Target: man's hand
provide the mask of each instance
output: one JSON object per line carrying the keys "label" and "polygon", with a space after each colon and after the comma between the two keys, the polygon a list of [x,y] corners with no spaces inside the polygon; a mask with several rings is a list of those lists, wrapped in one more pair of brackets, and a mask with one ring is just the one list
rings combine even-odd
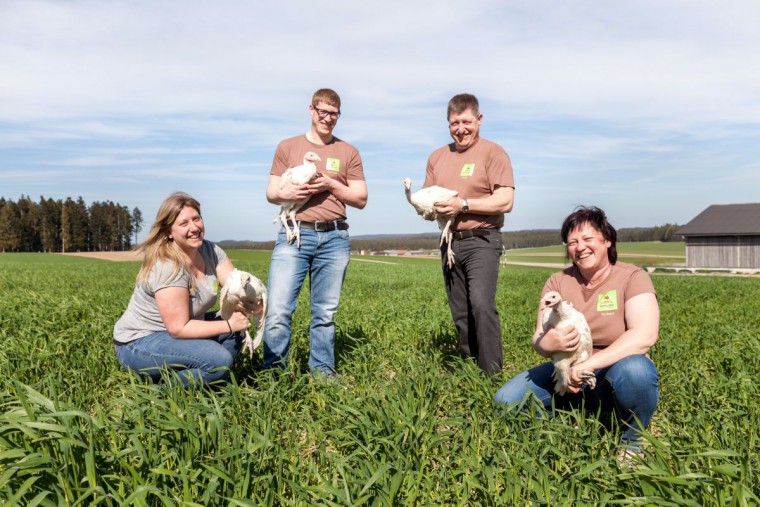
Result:
{"label": "man's hand", "polygon": [[435,211],[431,210],[426,212],[418,211],[418,214],[422,216],[425,220],[427,220],[431,221],[436,219],[436,215]]}
{"label": "man's hand", "polygon": [[279,189],[279,200],[296,201],[306,199],[314,193],[309,190],[309,185],[294,185],[288,182]]}
{"label": "man's hand", "polygon": [[333,184],[332,178],[324,176],[322,173],[317,173],[315,177],[308,183],[305,186],[311,196],[325,191],[331,191]]}
{"label": "man's hand", "polygon": [[449,198],[448,200],[434,203],[437,214],[444,217],[449,218],[457,216],[462,210],[462,199],[457,196]]}

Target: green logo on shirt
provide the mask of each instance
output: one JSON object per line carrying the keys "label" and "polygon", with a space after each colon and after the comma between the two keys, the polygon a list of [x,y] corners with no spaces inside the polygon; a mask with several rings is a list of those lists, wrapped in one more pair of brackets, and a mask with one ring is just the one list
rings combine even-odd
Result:
{"label": "green logo on shirt", "polygon": [[475,165],[474,163],[470,163],[468,164],[464,164],[462,168],[460,173],[460,177],[471,177],[474,171]]}
{"label": "green logo on shirt", "polygon": [[599,312],[614,311],[618,309],[617,297],[616,290],[611,290],[598,295],[597,310]]}
{"label": "green logo on shirt", "polygon": [[326,170],[330,172],[339,172],[340,170],[340,160],[335,158],[328,158],[326,164]]}

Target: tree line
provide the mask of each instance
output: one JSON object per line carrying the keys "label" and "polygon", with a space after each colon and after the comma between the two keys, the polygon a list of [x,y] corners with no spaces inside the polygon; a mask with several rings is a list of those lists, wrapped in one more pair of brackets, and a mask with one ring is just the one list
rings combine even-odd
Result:
{"label": "tree line", "polygon": [[[360,236],[352,237],[351,242],[352,250],[369,252],[393,250],[437,250],[440,237],[440,233],[423,233],[419,234]],[[561,244],[560,230],[544,229],[509,231],[501,233],[505,249],[529,248],[549,246]],[[660,241],[667,242],[683,240],[681,236],[676,236],[675,231],[681,226],[674,224],[666,224],[661,226],[629,228],[618,229],[618,242]],[[274,241],[259,242],[227,240],[219,243],[222,248],[229,249],[273,250]]]}
{"label": "tree line", "polygon": [[128,207],[110,201],[102,202],[94,202],[88,207],[81,196],[75,201],[69,197],[65,201],[41,197],[38,203],[27,196],[23,196],[17,201],[0,198],[0,252],[57,252],[112,251],[129,250],[132,246],[132,237],[137,241],[137,235],[142,229],[142,213],[136,206],[131,212]]}
{"label": "tree line", "polygon": [[[559,229],[555,230],[533,230],[511,231],[502,234],[505,249],[530,248],[556,245],[561,243],[561,234]],[[617,242],[626,242],[660,241],[664,242],[683,241],[682,236],[675,236],[675,231],[679,229],[679,225],[670,223],[661,226],[626,228],[617,229]]]}
{"label": "tree line", "polygon": [[[370,251],[393,250],[401,249],[406,250],[437,250],[440,238],[440,233],[427,234],[382,236],[362,238],[352,238],[352,249]],[[530,248],[549,246],[561,244],[560,230],[542,229],[533,230],[508,231],[502,232],[502,238],[505,249]],[[680,226],[672,224],[666,224],[662,226],[629,228],[618,229],[618,242],[662,241],[664,242],[681,240],[680,236],[676,237],[674,233]]]}

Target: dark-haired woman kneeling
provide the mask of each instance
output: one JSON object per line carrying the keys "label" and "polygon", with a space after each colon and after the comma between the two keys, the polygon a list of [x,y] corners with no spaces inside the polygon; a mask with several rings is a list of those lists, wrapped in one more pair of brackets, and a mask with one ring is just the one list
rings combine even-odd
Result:
{"label": "dark-haired woman kneeling", "polygon": [[[548,411],[554,406],[563,409],[579,406],[583,400],[589,409],[615,410],[623,424],[622,443],[624,453],[640,452],[640,431],[648,425],[657,405],[659,394],[657,369],[647,354],[659,337],[659,308],[651,279],[645,271],[633,265],[617,261],[616,240],[617,234],[601,209],[580,207],[566,218],[561,229],[562,239],[572,266],[551,276],[544,286],[541,296],[550,291],[556,291],[584,315],[590,327],[594,349],[592,356],[584,362],[572,365],[568,387],[571,392],[565,395],[555,394],[552,376],[554,368],[552,362],[547,362],[517,375],[499,389],[495,396],[495,403],[518,410],[534,395]],[[542,313],[539,307],[536,331],[533,337],[533,346],[536,352],[549,359],[554,352],[572,352],[579,346],[579,333],[574,327],[543,330]],[[592,391],[585,386],[583,372],[594,372],[597,387]]]}

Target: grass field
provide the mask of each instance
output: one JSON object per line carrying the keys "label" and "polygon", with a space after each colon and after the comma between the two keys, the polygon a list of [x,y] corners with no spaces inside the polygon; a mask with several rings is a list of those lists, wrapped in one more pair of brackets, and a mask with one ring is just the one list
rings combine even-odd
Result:
{"label": "grass field", "polygon": [[[0,504],[7,505],[636,505],[742,506],[759,504],[760,378],[758,325],[760,286],[755,278],[653,276],[662,312],[661,337],[651,354],[660,371],[661,399],[647,438],[645,462],[632,469],[620,469],[616,462],[618,433],[592,415],[563,411],[550,421],[525,414],[502,415],[491,403],[495,390],[512,375],[541,361],[530,347],[537,297],[551,269],[511,266],[502,269],[497,297],[502,321],[506,368],[497,378],[485,379],[474,365],[459,358],[437,260],[393,258],[394,265],[353,260],[346,279],[337,324],[336,354],[341,378],[336,382],[314,381],[308,374],[308,291],[302,292],[294,319],[291,374],[278,380],[257,371],[262,357],[238,360],[230,383],[213,389],[182,390],[146,383],[118,369],[111,343],[112,328],[128,302],[139,265],[39,254],[1,254],[0,259],[0,385]],[[234,264],[266,280],[269,252],[230,251]]]}

